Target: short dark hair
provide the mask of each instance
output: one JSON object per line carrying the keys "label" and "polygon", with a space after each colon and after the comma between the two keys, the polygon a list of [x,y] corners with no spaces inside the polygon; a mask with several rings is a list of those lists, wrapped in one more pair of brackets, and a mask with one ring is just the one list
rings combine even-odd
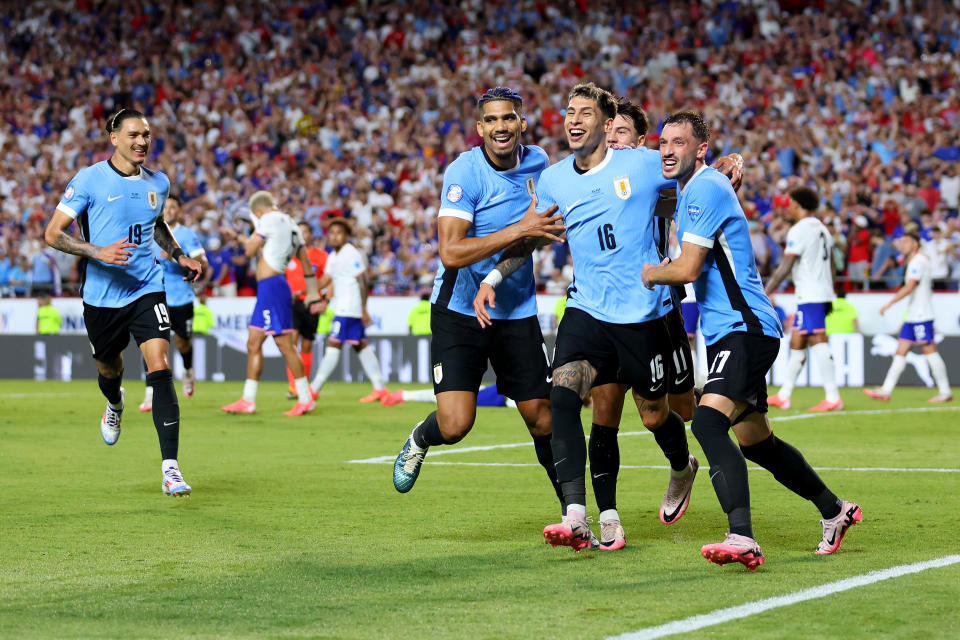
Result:
{"label": "short dark hair", "polygon": [[167,201],[171,200],[175,201],[179,204],[177,205],[182,205],[182,200],[180,196],[178,194],[174,193],[170,193],[167,197]]}
{"label": "short dark hair", "polygon": [[644,110],[638,105],[621,96],[616,98],[616,103],[617,113],[632,121],[638,136],[645,136],[649,129],[649,120]]}
{"label": "short dark hair", "polygon": [[694,137],[701,143],[710,141],[710,134],[709,129],[700,113],[692,110],[683,110],[667,116],[664,121],[664,127],[671,124],[675,124],[690,123]]}
{"label": "short dark hair", "polygon": [[617,115],[617,104],[613,95],[608,91],[599,87],[592,82],[576,84],[568,95],[568,102],[576,97],[594,100],[604,117],[611,119]]}
{"label": "short dark hair", "polygon": [[508,101],[512,103],[516,109],[518,113],[522,110],[522,98],[520,94],[511,88],[502,86],[498,86],[489,89],[478,98],[477,103],[478,110],[482,110],[483,105],[488,102],[499,101]]}
{"label": "short dark hair", "polygon": [[123,108],[116,112],[109,118],[107,120],[105,128],[107,133],[114,133],[120,129],[124,120],[132,118],[137,118],[144,119],[145,117],[143,113],[133,109]]}
{"label": "short dark hair", "polygon": [[328,231],[336,225],[338,225],[342,227],[347,235],[350,236],[352,235],[352,227],[350,223],[344,218],[338,216],[330,219],[328,226]]}
{"label": "short dark hair", "polygon": [[809,212],[815,212],[819,207],[819,196],[815,190],[806,186],[800,186],[789,192],[789,197],[798,203],[804,209]]}

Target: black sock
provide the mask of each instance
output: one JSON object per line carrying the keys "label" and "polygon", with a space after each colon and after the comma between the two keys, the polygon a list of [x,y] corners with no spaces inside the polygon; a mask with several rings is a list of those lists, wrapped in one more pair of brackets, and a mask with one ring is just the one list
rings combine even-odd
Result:
{"label": "black sock", "polygon": [[552,435],[545,435],[541,436],[532,436],[538,461],[545,470],[553,486],[561,505],[562,514],[566,516],[566,506],[563,499],[562,491],[558,482],[551,444]]}
{"label": "black sock", "polygon": [[611,509],[616,509],[616,501],[617,479],[620,466],[620,455],[618,443],[618,428],[609,427],[593,423],[590,435],[588,449],[593,489],[598,508],[600,512]]}
{"label": "black sock", "polygon": [[578,504],[585,505],[585,482],[586,448],[580,414],[582,403],[577,393],[569,388],[555,386],[551,390],[550,397],[552,420],[552,447],[558,480],[561,487],[565,504]]}
{"label": "black sock", "polygon": [[413,438],[416,445],[422,448],[438,445],[452,444],[445,439],[440,431],[436,416],[437,412],[435,410],[425,418],[421,424],[414,429],[413,434]]}
{"label": "black sock", "polygon": [[684,423],[680,415],[671,410],[664,423],[652,431],[657,443],[670,463],[671,467],[674,471],[684,471],[689,465],[689,451]]}
{"label": "black sock", "polygon": [[193,368],[193,352],[192,347],[186,352],[180,354],[183,361],[183,365],[186,370],[189,370]]}
{"label": "black sock", "polygon": [[115,378],[107,378],[98,372],[98,381],[100,389],[102,393],[110,403],[115,405],[120,403],[121,399],[121,394],[120,390],[122,381],[122,369],[121,374]]}
{"label": "black sock", "polygon": [[794,447],[771,434],[766,440],[753,445],[740,447],[745,457],[772,473],[775,479],[791,491],[815,504],[824,519],[830,519],[839,514],[842,504],[838,497],[829,490],[818,475],[809,465],[801,453]]}
{"label": "black sock", "polygon": [[710,467],[710,474],[720,505],[728,517],[730,533],[742,535],[753,538],[750,510],[749,488],[746,463],[743,454],[729,437],[731,422],[725,415],[711,407],[701,405],[697,410],[692,425],[692,430],[707,457]]}
{"label": "black sock", "polygon": [[172,373],[168,368],[147,374],[146,384],[154,388],[153,411],[153,418],[160,445],[162,459],[176,459],[178,454],[179,429],[180,419],[179,405],[174,386]]}

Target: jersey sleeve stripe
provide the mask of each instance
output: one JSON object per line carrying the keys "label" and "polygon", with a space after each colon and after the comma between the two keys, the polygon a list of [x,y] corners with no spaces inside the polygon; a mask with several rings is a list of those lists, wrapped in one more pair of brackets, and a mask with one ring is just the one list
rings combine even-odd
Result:
{"label": "jersey sleeve stripe", "polygon": [[682,239],[682,242],[687,242],[710,249],[714,246],[714,238],[707,238],[688,232],[684,232]]}
{"label": "jersey sleeve stripe", "polygon": [[453,217],[468,221],[473,223],[474,215],[465,211],[452,208],[441,208],[438,213],[438,217]]}
{"label": "jersey sleeve stripe", "polygon": [[69,206],[61,202],[57,205],[56,209],[61,211],[73,219],[77,218],[79,214]]}
{"label": "jersey sleeve stripe", "polygon": [[195,258],[199,256],[204,254],[205,252],[203,248],[198,248],[188,254],[190,258]]}

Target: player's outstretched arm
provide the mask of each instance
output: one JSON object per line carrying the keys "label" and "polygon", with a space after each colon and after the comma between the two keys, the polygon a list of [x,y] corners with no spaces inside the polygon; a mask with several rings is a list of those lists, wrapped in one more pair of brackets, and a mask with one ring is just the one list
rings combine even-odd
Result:
{"label": "player's outstretched arm", "polygon": [[784,258],[778,267],[768,280],[765,289],[765,293],[769,296],[772,292],[776,290],[789,273],[791,272],[797,257],[797,254],[785,253]]}
{"label": "player's outstretched arm", "polygon": [[439,254],[445,268],[461,268],[486,259],[521,239],[528,238],[541,238],[552,242],[561,240],[560,234],[564,231],[561,215],[555,213],[557,209],[556,204],[541,214],[536,211],[536,198],[533,198],[522,219],[492,234],[481,237],[467,237],[473,222],[450,216],[444,216],[439,219]]}
{"label": "player's outstretched arm", "polygon": [[83,241],[66,232],[67,228],[74,222],[73,218],[62,211],[58,209],[54,213],[44,232],[44,239],[48,245],[60,251],[90,259],[95,259],[105,263],[121,266],[126,266],[132,253],[126,249],[130,247],[138,247],[135,243],[128,242],[129,238],[124,238],[105,247],[99,247]]}
{"label": "player's outstretched arm", "polygon": [[683,242],[680,256],[675,260],[671,261],[666,257],[660,265],[645,264],[642,271],[641,276],[644,286],[651,290],[655,285],[682,285],[695,281],[702,271],[705,262],[710,249],[690,242]]}

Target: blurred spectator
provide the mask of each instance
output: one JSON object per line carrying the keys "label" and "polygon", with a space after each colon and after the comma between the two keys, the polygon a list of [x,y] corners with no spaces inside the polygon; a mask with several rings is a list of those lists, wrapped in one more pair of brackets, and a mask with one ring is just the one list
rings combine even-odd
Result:
{"label": "blurred spectator", "polygon": [[873,229],[871,233],[870,240],[872,248],[872,262],[870,278],[871,282],[871,288],[890,289],[897,289],[903,280],[903,265],[898,263],[899,252],[895,249],[893,240],[886,237],[880,229]]}
{"label": "blurred spectator", "polygon": [[410,310],[407,320],[411,335],[431,335],[430,314],[430,300],[431,292],[427,291],[421,294],[419,302]]}
{"label": "blurred spectator", "polygon": [[202,290],[198,295],[194,302],[194,314],[192,327],[194,332],[198,334],[209,334],[215,325],[215,318],[213,312],[206,303],[208,298]]}
{"label": "blurred spectator", "polygon": [[931,266],[931,276],[934,290],[946,290],[948,286],[948,278],[950,274],[950,267],[949,262],[952,251],[951,241],[944,237],[943,229],[940,225],[936,225],[931,228],[931,240],[923,241],[921,250],[930,258]]}
{"label": "blurred spectator", "polygon": [[825,324],[827,335],[851,333],[858,333],[857,309],[846,298],[846,291],[840,288],[837,292],[837,297],[832,303],[832,310],[827,314]]}
{"label": "blurred spectator", "polygon": [[38,304],[36,330],[37,334],[59,334],[61,329],[62,319],[60,312],[51,304],[51,298],[49,294],[43,294],[38,297]]}
{"label": "blurred spectator", "polygon": [[30,289],[31,267],[28,259],[25,255],[21,255],[17,259],[15,263],[9,272],[9,282],[11,290],[16,297],[23,297],[29,294]]}
{"label": "blurred spectator", "polygon": [[871,256],[870,235],[868,228],[869,221],[865,215],[859,213],[854,219],[852,228],[849,237],[849,244],[847,252],[847,272],[851,283],[857,283],[861,287],[865,286],[869,273]]}

